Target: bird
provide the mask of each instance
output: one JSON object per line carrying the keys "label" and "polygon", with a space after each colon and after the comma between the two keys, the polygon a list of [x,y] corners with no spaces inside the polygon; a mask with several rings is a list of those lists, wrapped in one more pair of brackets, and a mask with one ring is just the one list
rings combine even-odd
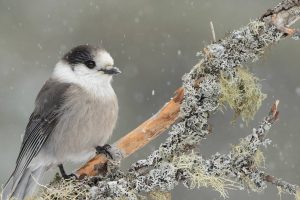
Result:
{"label": "bird", "polygon": [[62,176],[69,179],[72,174],[68,176],[63,167],[64,163],[69,162],[78,163],[86,161],[96,153],[101,153],[105,152],[109,154],[109,147],[106,143],[112,134],[116,124],[118,116],[118,99],[111,84],[113,75],[121,73],[120,69],[114,66],[114,61],[110,54],[102,47],[96,47],[88,44],[78,46],[72,49],[63,56],[55,66],[53,71],[49,79],[44,84],[36,97],[34,109],[29,119],[21,145],[20,151],[16,161],[16,165],[13,172],[4,186],[2,193],[2,200],[13,198],[19,200],[35,195],[38,185],[46,171],[51,168],[58,166]]}

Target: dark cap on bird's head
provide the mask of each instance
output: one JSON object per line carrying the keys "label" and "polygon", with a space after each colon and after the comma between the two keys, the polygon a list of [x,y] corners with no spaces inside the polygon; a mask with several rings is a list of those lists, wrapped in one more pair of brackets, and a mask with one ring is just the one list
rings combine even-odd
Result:
{"label": "dark cap on bird's head", "polygon": [[66,62],[71,66],[73,70],[77,66],[83,66],[91,70],[101,72],[108,75],[112,75],[121,73],[121,72],[118,68],[113,66],[114,64],[113,58],[111,56],[105,49],[99,47],[95,47],[90,45],[81,45],[72,49],[67,53],[63,56],[62,60]]}

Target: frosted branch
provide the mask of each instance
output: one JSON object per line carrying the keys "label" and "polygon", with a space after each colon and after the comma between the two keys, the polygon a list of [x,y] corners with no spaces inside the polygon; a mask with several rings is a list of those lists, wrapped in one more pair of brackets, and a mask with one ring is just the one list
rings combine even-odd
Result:
{"label": "frosted branch", "polygon": [[[227,198],[227,189],[241,189],[248,188],[255,191],[260,191],[266,188],[267,181],[281,188],[286,192],[296,195],[299,187],[280,180],[267,174],[259,169],[263,157],[259,150],[261,146],[267,146],[271,141],[265,138],[267,133],[278,117],[278,101],[274,104],[268,116],[246,137],[227,154],[216,153],[206,160],[193,150],[211,131],[208,121],[211,114],[219,110],[221,105],[228,103],[235,111],[237,115],[241,115],[243,119],[250,120],[259,108],[264,96],[261,92],[259,83],[255,77],[244,69],[243,64],[257,61],[263,54],[265,50],[287,36],[298,37],[299,30],[291,28],[291,25],[300,19],[300,0],[285,0],[276,7],[270,10],[259,19],[252,21],[247,25],[230,33],[228,37],[209,45],[201,52],[202,58],[198,64],[187,74],[183,78],[183,87],[184,93],[183,100],[179,98],[171,101],[173,117],[165,118],[158,114],[140,126],[148,129],[139,129],[132,134],[117,142],[114,146],[122,157],[126,157],[155,137],[172,124],[178,118],[177,123],[173,125],[165,142],[145,159],[136,161],[127,172],[122,172],[103,157],[96,157],[75,173],[79,177],[101,175],[75,182],[76,188],[81,187],[91,199],[113,199],[117,198],[134,199],[140,198],[144,193],[156,191],[170,191],[181,182],[188,188],[211,187],[220,192],[221,196]],[[232,95],[225,94],[229,92],[236,94],[239,98],[237,103],[236,99],[230,99]],[[236,89],[227,91],[229,85]],[[177,109],[180,104],[179,118]],[[138,143],[130,140],[137,138]],[[52,188],[56,185],[61,183],[53,183]],[[162,120],[164,126],[159,126]],[[158,127],[159,131],[154,130]]]}

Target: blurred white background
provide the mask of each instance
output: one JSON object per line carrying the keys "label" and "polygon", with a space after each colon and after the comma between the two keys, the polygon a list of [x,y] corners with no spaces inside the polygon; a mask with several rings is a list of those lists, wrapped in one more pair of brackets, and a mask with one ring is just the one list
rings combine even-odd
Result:
{"label": "blurred white background", "polygon": [[[67,50],[77,45],[87,43],[96,45],[101,44],[114,56],[116,66],[120,67],[123,73],[115,79],[113,85],[119,98],[120,108],[119,121],[111,142],[116,140],[156,112],[172,95],[176,88],[181,86],[181,77],[200,59],[195,55],[212,39],[209,22],[213,20],[217,38],[223,37],[232,30],[248,23],[251,18],[258,17],[267,9],[276,5],[280,1],[264,0],[228,0],[224,1],[212,0],[173,0],[161,1],[133,0],[129,1],[115,0],[63,0],[42,1],[38,0],[19,1],[15,0],[0,0],[0,162],[0,183],[4,184],[12,170],[20,147],[21,137],[33,107],[35,97],[44,82],[49,76],[56,62]],[[266,160],[266,171],[296,184],[300,184],[300,119],[300,90],[299,41],[285,40],[269,49],[259,63],[248,64],[251,71],[261,78],[263,91],[269,95],[253,122],[247,127],[239,120],[234,128],[230,123],[233,114],[229,109],[224,113],[215,113],[211,118],[214,134],[210,135],[200,146],[200,150],[206,156],[216,152],[226,153],[230,148],[230,144],[238,143],[238,139],[248,134],[267,112],[274,99],[280,99],[280,120],[271,131],[269,136],[273,141],[273,146],[265,150]],[[209,189],[203,189],[190,191],[179,185],[173,192],[173,199],[220,199],[219,194]],[[245,191],[230,191],[230,199],[279,199],[276,188],[270,186],[264,193],[258,194]],[[164,140],[166,134],[123,162],[124,169],[134,161],[147,155]],[[289,195],[282,198],[289,199]]]}

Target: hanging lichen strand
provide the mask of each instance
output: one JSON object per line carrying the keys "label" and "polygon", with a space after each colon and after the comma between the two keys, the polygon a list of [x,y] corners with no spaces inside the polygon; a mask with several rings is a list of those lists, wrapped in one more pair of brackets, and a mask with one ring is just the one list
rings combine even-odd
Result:
{"label": "hanging lichen strand", "polygon": [[221,73],[220,80],[221,93],[220,102],[222,104],[226,107],[226,103],[233,109],[235,113],[234,115],[233,122],[241,115],[242,120],[247,123],[254,118],[255,114],[259,109],[263,101],[267,96],[261,92],[261,86],[258,79],[251,73],[247,69],[240,67],[236,68],[237,77],[234,79],[228,77]]}

